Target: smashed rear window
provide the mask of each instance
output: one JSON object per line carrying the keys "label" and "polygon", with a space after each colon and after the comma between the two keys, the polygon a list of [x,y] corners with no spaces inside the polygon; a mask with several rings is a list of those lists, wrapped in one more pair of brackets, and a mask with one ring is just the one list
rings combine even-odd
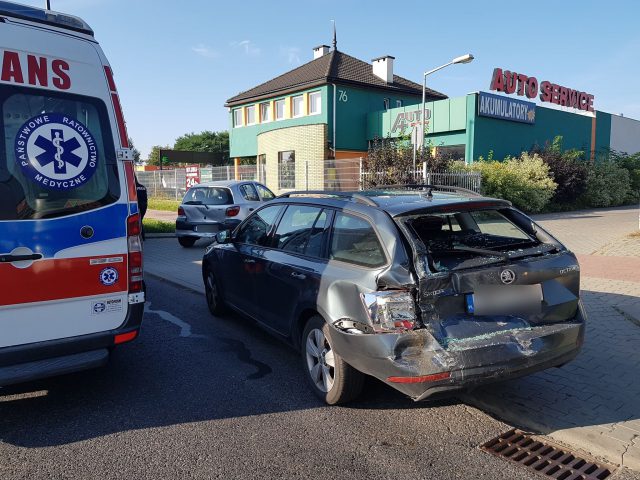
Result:
{"label": "smashed rear window", "polygon": [[522,227],[526,222],[525,217],[518,219],[515,211],[508,209],[494,210],[466,211],[443,214],[418,215],[405,218],[405,224],[428,256],[430,269],[437,272],[475,267],[483,264],[503,261],[514,256],[525,256],[535,251],[541,244],[532,231],[528,232]]}

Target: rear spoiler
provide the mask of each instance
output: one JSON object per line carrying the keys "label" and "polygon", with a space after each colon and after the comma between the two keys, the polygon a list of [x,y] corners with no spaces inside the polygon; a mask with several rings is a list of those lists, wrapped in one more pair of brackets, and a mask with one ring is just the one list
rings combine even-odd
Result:
{"label": "rear spoiler", "polygon": [[483,210],[491,208],[499,209],[512,207],[512,203],[506,200],[481,198],[476,200],[472,199],[459,202],[455,202],[429,206],[407,211],[393,215],[395,218],[423,214],[446,213],[461,211],[472,211]]}

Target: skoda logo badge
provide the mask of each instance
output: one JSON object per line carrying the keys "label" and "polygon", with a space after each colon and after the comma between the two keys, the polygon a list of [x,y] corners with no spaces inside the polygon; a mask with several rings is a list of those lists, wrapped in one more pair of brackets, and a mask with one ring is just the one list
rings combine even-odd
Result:
{"label": "skoda logo badge", "polygon": [[505,269],[501,271],[500,276],[502,283],[507,284],[511,284],[515,280],[516,276],[513,270],[507,269]]}

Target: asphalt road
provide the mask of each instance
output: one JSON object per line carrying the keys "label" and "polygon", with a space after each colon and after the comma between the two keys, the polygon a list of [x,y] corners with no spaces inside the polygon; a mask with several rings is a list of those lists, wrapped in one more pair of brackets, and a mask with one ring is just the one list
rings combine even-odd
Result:
{"label": "asphalt road", "polygon": [[160,280],[148,278],[148,303],[141,338],[116,350],[109,366],[101,369],[0,390],[0,478],[162,479],[167,478],[261,478],[448,479],[471,478],[512,479],[540,478],[524,468],[493,457],[479,450],[477,446],[510,427],[455,399],[416,404],[377,381],[369,381],[361,400],[345,407],[327,407],[317,400],[305,385],[298,354],[246,320],[232,315],[220,320],[210,316],[202,296]]}

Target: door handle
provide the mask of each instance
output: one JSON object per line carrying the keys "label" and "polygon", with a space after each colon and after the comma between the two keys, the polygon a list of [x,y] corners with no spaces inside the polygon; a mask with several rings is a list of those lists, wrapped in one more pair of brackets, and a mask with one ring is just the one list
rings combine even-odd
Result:
{"label": "door handle", "polygon": [[306,275],[301,273],[296,272],[292,272],[291,275],[291,277],[301,280],[302,280],[306,279]]}
{"label": "door handle", "polygon": [[0,263],[7,263],[21,261],[37,260],[42,258],[44,256],[41,254],[36,254],[16,255],[8,254],[6,255],[0,255]]}
{"label": "door handle", "polygon": [[253,264],[257,262],[253,259],[244,259],[243,262],[249,264]]}
{"label": "door handle", "polygon": [[247,210],[251,211],[254,211],[254,208],[250,208]]}

